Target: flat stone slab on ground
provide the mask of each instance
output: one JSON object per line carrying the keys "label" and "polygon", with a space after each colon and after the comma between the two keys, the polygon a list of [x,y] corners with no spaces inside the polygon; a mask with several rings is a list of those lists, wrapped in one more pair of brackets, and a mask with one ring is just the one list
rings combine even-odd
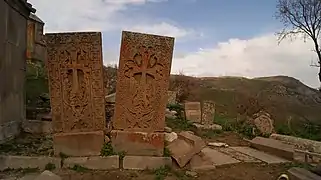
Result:
{"label": "flat stone slab on ground", "polygon": [[172,158],[174,158],[180,167],[184,167],[192,158],[194,155],[198,153],[206,146],[204,141],[199,137],[192,134],[188,132],[182,132],[178,134],[178,139],[177,139],[170,143],[167,147],[171,153]]}
{"label": "flat stone slab on ground", "polygon": [[260,137],[256,137],[249,142],[251,142],[251,146],[261,151],[262,151],[275,155],[279,157],[282,157],[286,159],[293,160],[294,156],[294,151],[295,147],[292,145],[286,144],[281,141],[273,139],[266,138]]}
{"label": "flat stone slab on ground", "polygon": [[136,170],[137,170],[156,169],[161,167],[168,166],[172,166],[172,159],[169,157],[161,157],[143,156],[125,156],[123,160],[123,169]]}
{"label": "flat stone slab on ground", "polygon": [[34,168],[45,169],[46,165],[51,163],[55,165],[55,168],[59,168],[61,167],[60,164],[61,160],[60,158],[50,157],[41,156],[37,157],[23,156],[0,156],[0,170],[11,169],[30,168]]}
{"label": "flat stone slab on ground", "polygon": [[208,170],[215,167],[219,167],[232,164],[240,163],[240,161],[230,156],[218,151],[214,149],[208,148],[210,147],[205,147],[201,152],[193,157],[190,163],[192,171],[193,170]]}
{"label": "flat stone slab on ground", "polygon": [[238,151],[242,153],[260,160],[266,163],[271,164],[272,164],[286,163],[291,162],[287,160],[276,156],[265,153],[249,147],[229,147],[232,149]]}
{"label": "flat stone slab on ground", "polygon": [[263,162],[255,158],[248,155],[242,153],[233,149],[229,148],[218,148],[216,149],[223,153],[224,153],[240,161],[247,163],[256,163]]}
{"label": "flat stone slab on ground", "polygon": [[89,169],[97,170],[101,170],[118,169],[119,167],[119,156],[117,155],[113,155],[115,156],[110,156],[102,157],[98,156],[88,157],[71,157],[64,160],[64,166],[72,168],[75,165],[79,165]]}
{"label": "flat stone slab on ground", "polygon": [[289,168],[288,173],[290,180],[321,180],[321,177],[303,168],[294,167],[290,169]]}

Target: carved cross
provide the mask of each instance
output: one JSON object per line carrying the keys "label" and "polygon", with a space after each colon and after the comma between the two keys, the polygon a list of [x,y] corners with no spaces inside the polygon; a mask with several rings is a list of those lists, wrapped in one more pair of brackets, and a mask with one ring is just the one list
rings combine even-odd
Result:
{"label": "carved cross", "polygon": [[72,70],[72,75],[73,79],[72,84],[73,82],[73,91],[76,92],[79,88],[79,83],[78,70],[82,70],[84,69],[84,65],[83,64],[79,64],[78,61],[80,57],[81,53],[82,52],[77,52],[77,56],[76,57],[72,57],[71,60],[71,65],[70,63],[67,67]]}

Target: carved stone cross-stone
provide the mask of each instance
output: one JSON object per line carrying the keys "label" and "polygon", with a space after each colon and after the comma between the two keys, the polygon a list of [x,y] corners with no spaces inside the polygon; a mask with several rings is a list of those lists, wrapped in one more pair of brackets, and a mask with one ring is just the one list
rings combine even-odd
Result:
{"label": "carved stone cross-stone", "polygon": [[54,149],[55,154],[63,153],[70,156],[82,156],[99,155],[104,142],[104,131],[106,127],[104,92],[102,66],[102,62],[101,33],[93,32],[79,32],[75,33],[54,33],[46,34],[47,52],[47,63],[49,86],[51,99],[50,100],[54,133],[53,137]]}
{"label": "carved stone cross-stone", "polygon": [[123,31],[122,38],[116,92],[116,99],[113,126],[115,130],[111,131],[112,143],[115,151],[124,151],[129,155],[149,155],[162,156],[164,147],[165,110],[167,102],[167,92],[168,88],[174,42],[174,38],[169,37],[138,33]]}

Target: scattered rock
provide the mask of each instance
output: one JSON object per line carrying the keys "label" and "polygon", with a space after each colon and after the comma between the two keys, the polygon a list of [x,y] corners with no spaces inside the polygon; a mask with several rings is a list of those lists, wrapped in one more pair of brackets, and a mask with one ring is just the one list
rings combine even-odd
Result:
{"label": "scattered rock", "polygon": [[115,103],[116,93],[111,93],[113,94],[110,94],[106,96],[105,95],[105,100],[106,102],[110,102]]}
{"label": "scattered rock", "polygon": [[253,115],[254,119],[254,123],[256,127],[260,132],[264,134],[268,134],[268,135],[272,133],[274,129],[273,123],[273,119],[272,121],[270,114],[267,113],[263,111],[260,111],[260,112]]}
{"label": "scattered rock", "polygon": [[52,121],[52,113],[50,110],[50,112],[44,115],[43,115],[41,119],[45,121]]}
{"label": "scattered rock", "polygon": [[45,171],[35,178],[35,180],[61,180],[63,179],[59,176],[47,170]]}
{"label": "scattered rock", "polygon": [[228,144],[219,142],[210,142],[209,141],[208,146],[217,147],[228,147]]}
{"label": "scattered rock", "polygon": [[192,131],[186,131],[186,132],[194,135],[195,133]]}
{"label": "scattered rock", "polygon": [[171,142],[177,139],[178,137],[177,133],[173,132],[169,133],[165,133],[165,141],[167,142]]}
{"label": "scattered rock", "polygon": [[204,125],[197,123],[193,123],[194,126],[199,129],[212,130],[222,130],[222,126],[215,124],[210,124]]}
{"label": "scattered rock", "polygon": [[176,118],[176,116],[177,112],[173,110],[172,111],[167,108],[165,112],[165,116],[166,118],[170,118],[171,119]]}
{"label": "scattered rock", "polygon": [[110,142],[110,138],[109,137],[105,135],[104,143],[105,142],[106,143]]}
{"label": "scattered rock", "polygon": [[187,171],[184,173],[188,176],[195,177],[197,177],[197,172],[191,171]]}
{"label": "scattered rock", "polygon": [[166,127],[164,128],[165,132],[170,133],[172,132],[172,128],[168,127]]}
{"label": "scattered rock", "polygon": [[187,132],[182,132],[178,134],[178,138],[169,144],[167,147],[171,153],[172,154],[172,158],[176,160],[176,161],[180,167],[184,167],[190,160],[194,155],[198,153],[206,146],[204,141],[199,137],[194,135]]}

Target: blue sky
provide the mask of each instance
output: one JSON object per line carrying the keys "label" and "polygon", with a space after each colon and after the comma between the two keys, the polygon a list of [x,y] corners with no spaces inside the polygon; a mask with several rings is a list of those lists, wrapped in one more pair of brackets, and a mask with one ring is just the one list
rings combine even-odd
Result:
{"label": "blue sky", "polygon": [[274,17],[276,6],[276,0],[158,0],[70,0],[66,1],[58,0],[54,1],[48,0],[29,0],[37,10],[37,15],[45,21],[46,32],[83,31],[103,31],[104,64],[114,64],[118,62],[121,30],[127,30],[176,37],[174,56],[172,64],[172,73],[183,72],[188,75],[201,76],[239,76],[250,77],[281,75],[292,76],[313,87],[320,86],[317,77],[317,69],[309,66],[310,62],[316,59],[315,55],[311,50],[311,42],[306,43],[299,39],[292,41],[285,41],[278,45],[274,33],[283,27]]}

